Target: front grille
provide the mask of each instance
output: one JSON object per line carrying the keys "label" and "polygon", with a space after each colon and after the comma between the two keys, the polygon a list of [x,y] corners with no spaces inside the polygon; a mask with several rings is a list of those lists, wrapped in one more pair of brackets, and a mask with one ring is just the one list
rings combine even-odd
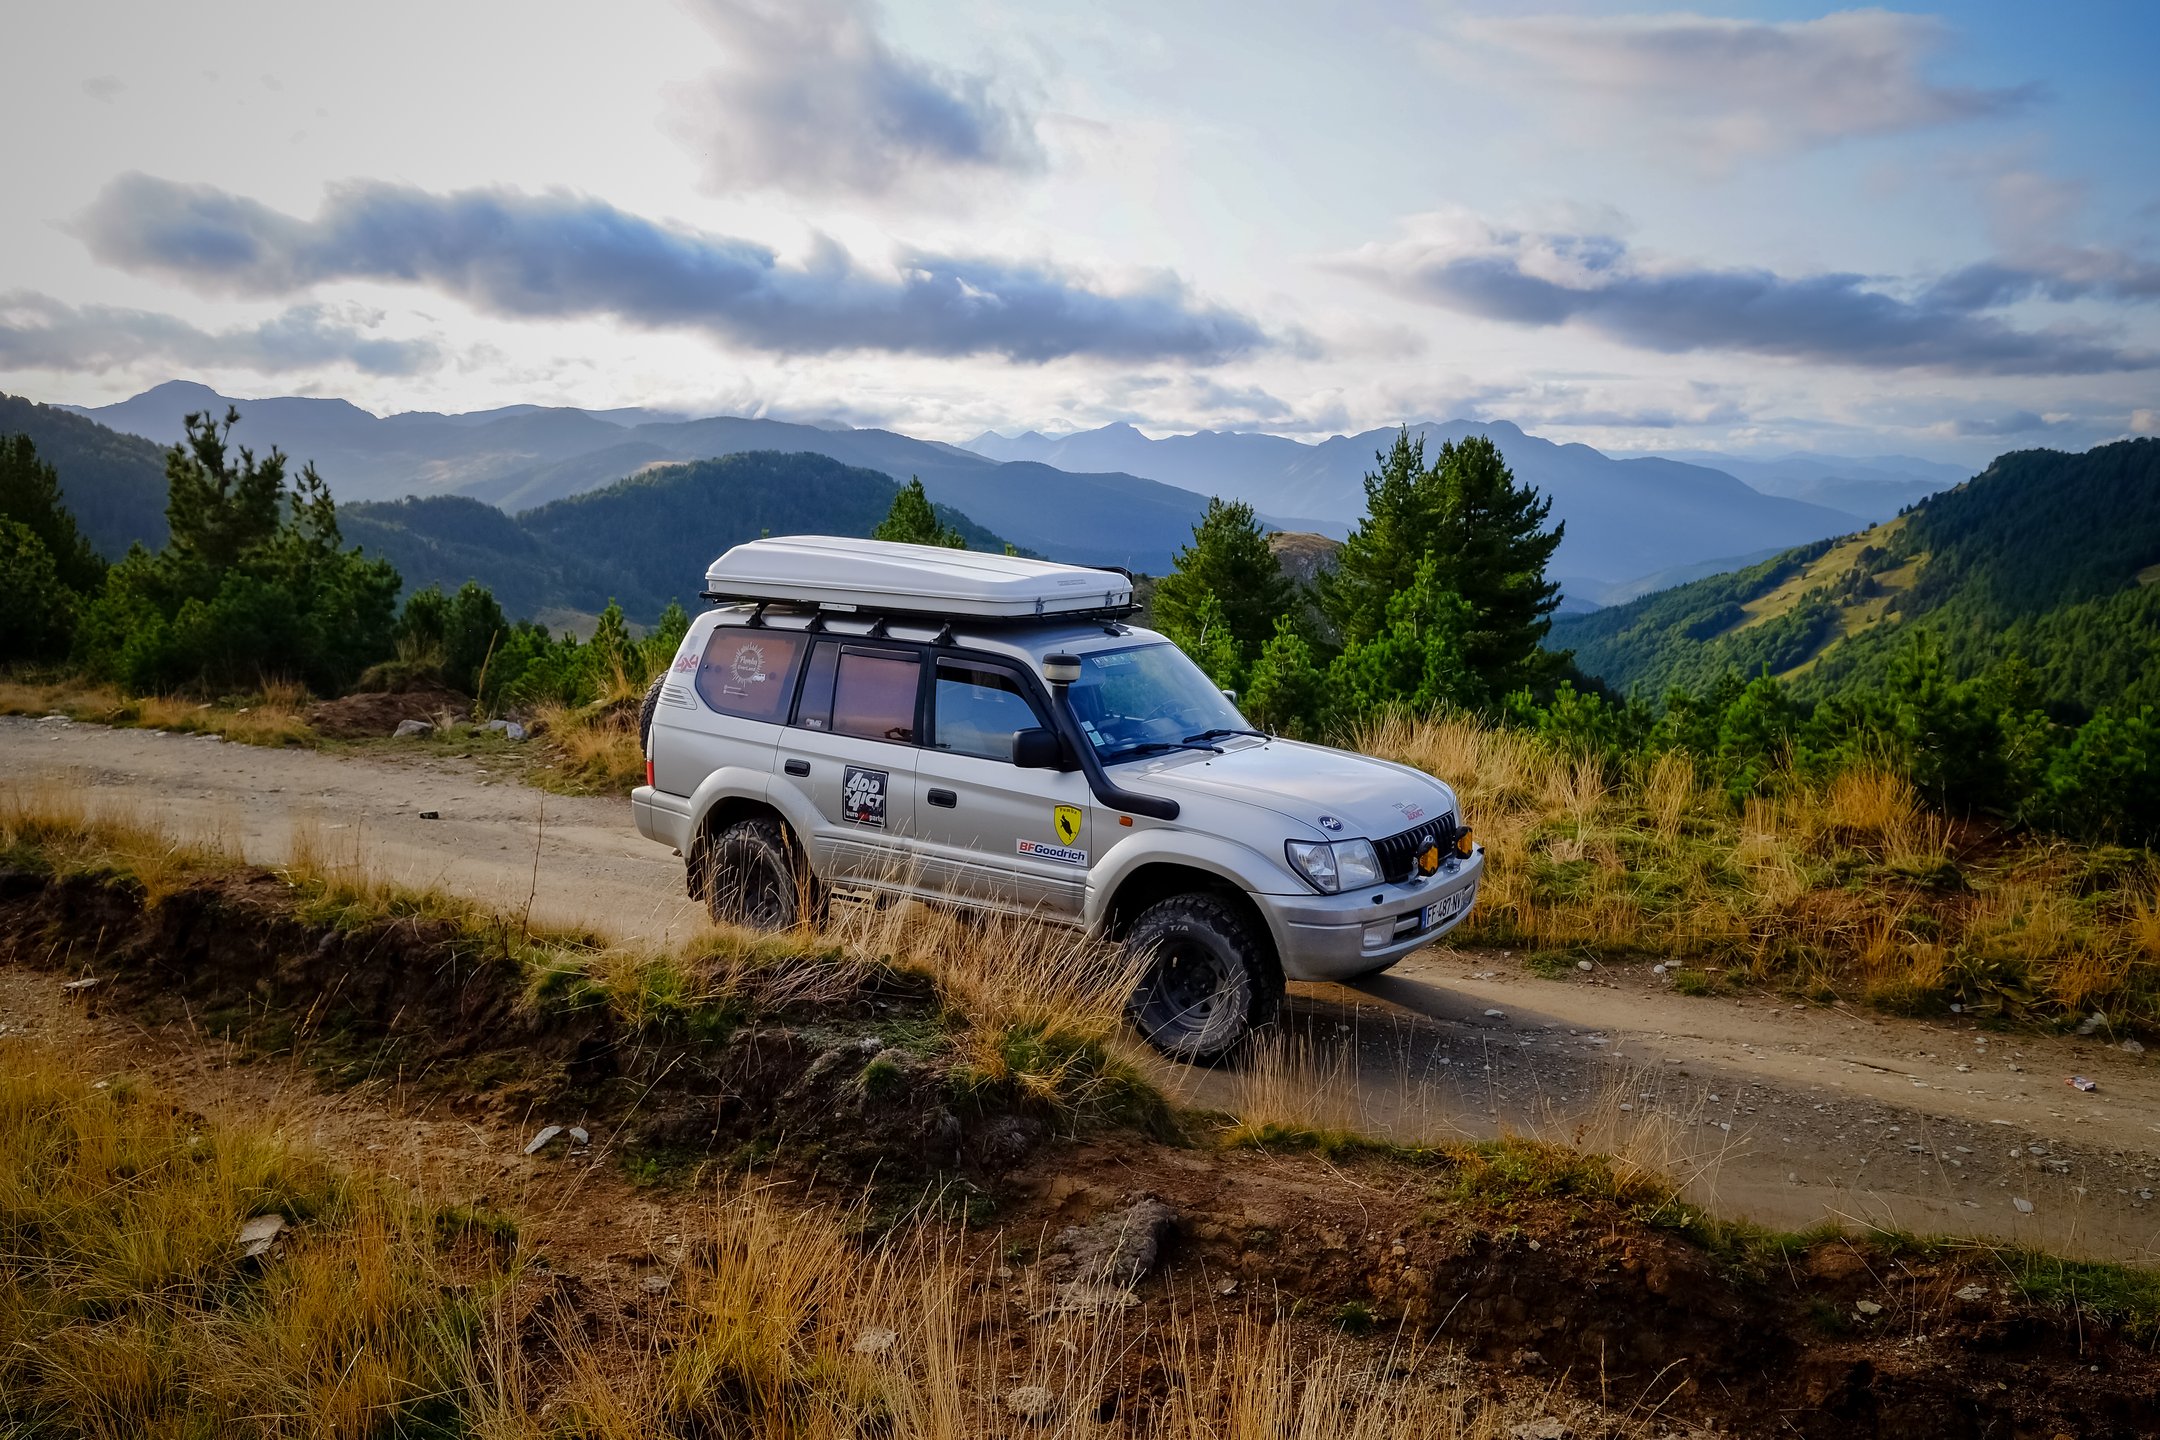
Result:
{"label": "front grille", "polygon": [[1443,814],[1395,835],[1373,842],[1385,880],[1389,883],[1402,883],[1414,873],[1416,858],[1428,843],[1438,845],[1444,856],[1451,852],[1456,836],[1455,816],[1451,813]]}

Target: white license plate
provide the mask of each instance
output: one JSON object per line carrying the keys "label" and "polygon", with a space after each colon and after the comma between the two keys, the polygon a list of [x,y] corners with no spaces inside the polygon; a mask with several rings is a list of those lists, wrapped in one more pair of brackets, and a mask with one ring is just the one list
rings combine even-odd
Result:
{"label": "white license plate", "polygon": [[1474,897],[1474,890],[1466,889],[1443,898],[1424,908],[1423,928],[1429,929],[1455,917],[1467,909]]}

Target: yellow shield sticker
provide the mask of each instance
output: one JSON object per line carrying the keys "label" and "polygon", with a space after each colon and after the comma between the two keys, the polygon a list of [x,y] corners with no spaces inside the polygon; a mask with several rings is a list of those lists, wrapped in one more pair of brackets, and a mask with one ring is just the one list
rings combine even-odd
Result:
{"label": "yellow shield sticker", "polygon": [[1079,835],[1082,823],[1082,812],[1079,807],[1067,805],[1059,805],[1054,808],[1054,819],[1056,832],[1061,842],[1070,846]]}

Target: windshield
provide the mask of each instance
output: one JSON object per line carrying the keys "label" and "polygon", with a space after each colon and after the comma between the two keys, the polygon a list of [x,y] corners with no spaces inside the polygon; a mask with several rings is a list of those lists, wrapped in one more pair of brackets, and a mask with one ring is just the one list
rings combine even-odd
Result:
{"label": "windshield", "polygon": [[1073,714],[1105,763],[1214,742],[1226,734],[1250,733],[1251,726],[1219,688],[1173,644],[1157,642],[1120,649],[1095,652],[1082,657],[1081,678],[1068,688]]}

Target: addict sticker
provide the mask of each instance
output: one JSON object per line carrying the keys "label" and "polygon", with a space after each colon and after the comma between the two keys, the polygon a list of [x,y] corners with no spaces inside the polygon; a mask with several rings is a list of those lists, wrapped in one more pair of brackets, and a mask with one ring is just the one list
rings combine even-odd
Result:
{"label": "addict sticker", "polygon": [[1085,867],[1089,863],[1086,850],[1051,845],[1043,842],[1023,839],[1017,842],[1017,853],[1029,857]]}
{"label": "addict sticker", "polygon": [[846,822],[883,829],[886,825],[889,773],[884,771],[848,766],[844,770],[841,818]]}
{"label": "addict sticker", "polygon": [[1082,812],[1078,806],[1058,805],[1054,807],[1055,828],[1061,842],[1069,846],[1078,838],[1082,825]]}

